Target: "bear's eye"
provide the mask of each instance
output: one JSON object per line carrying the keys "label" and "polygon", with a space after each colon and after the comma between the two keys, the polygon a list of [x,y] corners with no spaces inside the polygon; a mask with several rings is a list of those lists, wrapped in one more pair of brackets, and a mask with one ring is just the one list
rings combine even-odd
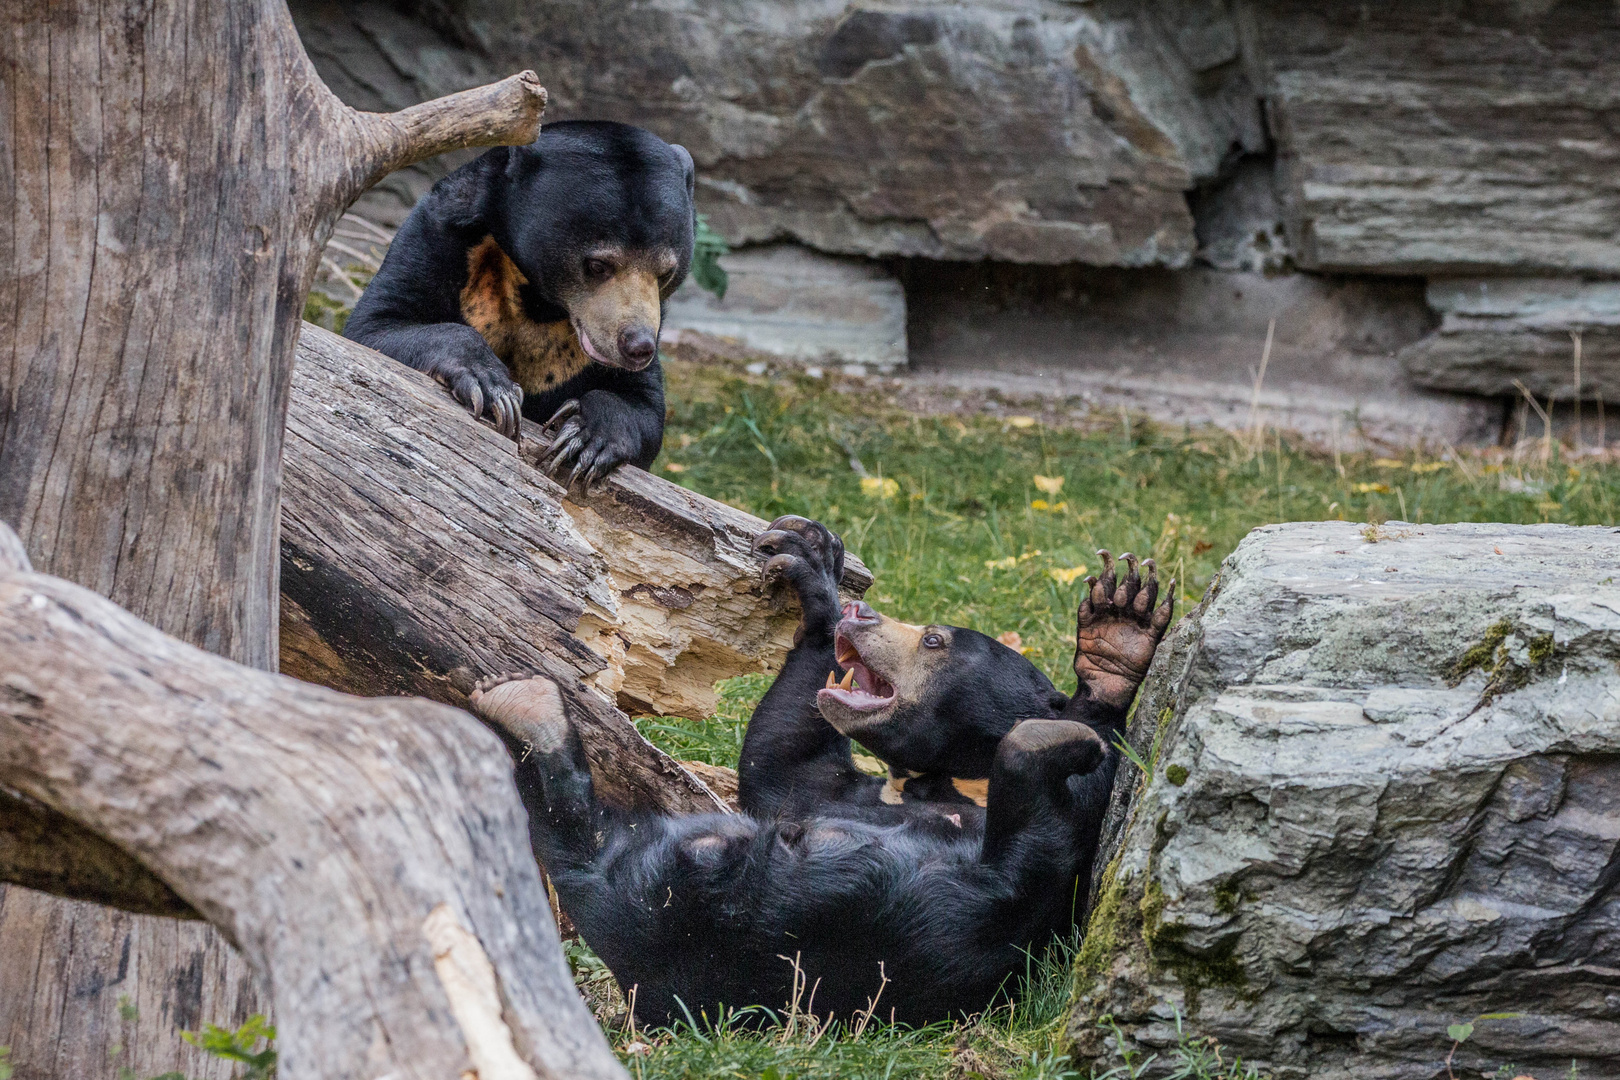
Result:
{"label": "bear's eye", "polygon": [[942,647],[944,643],[942,635],[935,633],[927,633],[922,639],[922,643],[924,647],[934,649]]}
{"label": "bear's eye", "polygon": [[604,259],[589,258],[584,261],[584,270],[589,277],[598,278],[604,278],[610,276],[613,271],[612,265]]}

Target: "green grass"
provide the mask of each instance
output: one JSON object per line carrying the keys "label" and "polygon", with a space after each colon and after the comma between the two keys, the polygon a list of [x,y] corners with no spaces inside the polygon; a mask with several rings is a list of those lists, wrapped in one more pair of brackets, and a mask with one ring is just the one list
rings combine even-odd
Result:
{"label": "green grass", "polygon": [[[1022,1080],[1053,1080],[1078,1076],[1055,1046],[1065,1019],[1074,948],[1058,943],[1043,957],[1032,959],[1013,996],[1005,998],[976,1022],[915,1028],[883,1023],[881,996],[867,1021],[856,1017],[822,1026],[802,1012],[784,1007],[778,1014],[752,1010],[723,1018],[695,1016],[671,1029],[630,1031],[621,1021],[609,1025],[616,1050],[639,1080],[673,1080],[677,1078],[759,1078],[763,1080],[866,1080],[978,1076]],[[579,981],[600,983],[596,959],[577,944],[569,952]],[[763,1017],[777,1022],[761,1031],[750,1023]]]}
{"label": "green grass", "polygon": [[[670,414],[659,475],[768,519],[791,512],[825,521],[877,575],[868,599],[882,611],[907,620],[969,626],[993,635],[1016,631],[1029,657],[1065,689],[1072,688],[1073,617],[1085,573],[1098,570],[1097,548],[1155,558],[1165,576],[1178,578],[1179,615],[1203,593],[1223,559],[1252,527],[1277,521],[1338,519],[1364,524],[1373,539],[1384,521],[1614,524],[1620,502],[1620,468],[1609,464],[1567,464],[1554,446],[1544,463],[1536,446],[1520,457],[1493,451],[1441,459],[1416,450],[1396,459],[1312,452],[1271,432],[1259,446],[1220,431],[1169,429],[1129,418],[1099,417],[1058,429],[1024,417],[973,419],[907,413],[866,384],[791,375],[746,376],[733,367],[668,363]],[[1060,950],[1032,965],[1019,995],[971,1023],[912,1030],[872,1023],[858,1038],[842,1027],[819,1034],[802,1023],[761,1033],[705,1018],[674,1031],[632,1034],[610,1024],[620,1055],[639,1080],[682,1077],[797,1078],[1080,1078],[1060,1052],[1073,950]],[[677,757],[735,766],[748,716],[771,679],[755,674],[723,682],[720,709],[707,723],[658,717],[639,720],[640,730]],[[1243,1064],[1223,1060],[1217,1045],[1188,1036],[1155,1069],[1184,1080],[1244,1080],[1254,1074]],[[1155,1063],[1138,1059],[1090,1080],[1130,1080]],[[588,950],[576,947],[576,968],[591,966]]]}
{"label": "green grass", "polygon": [[[1503,453],[1461,455],[1452,463],[1415,451],[1395,459],[1316,453],[1269,432],[1258,447],[1216,429],[1180,430],[1109,415],[1058,429],[1025,417],[970,419],[908,414],[863,383],[791,375],[749,376],[732,367],[668,362],[670,413],[659,475],[768,519],[788,512],[828,523],[877,575],[868,599],[883,612],[908,620],[968,626],[996,636],[1016,631],[1030,658],[1064,690],[1072,689],[1073,619],[1085,572],[1098,570],[1097,548],[1155,558],[1164,576],[1178,578],[1178,616],[1200,597],[1223,559],[1252,527],[1278,521],[1340,519],[1361,523],[1485,521],[1613,524],[1620,509],[1620,467],[1564,463],[1556,446],[1544,467],[1535,447],[1519,465]],[[721,711],[709,722],[642,720],[641,729],[676,756],[734,766],[745,720],[769,680],[750,676],[724,684]]]}

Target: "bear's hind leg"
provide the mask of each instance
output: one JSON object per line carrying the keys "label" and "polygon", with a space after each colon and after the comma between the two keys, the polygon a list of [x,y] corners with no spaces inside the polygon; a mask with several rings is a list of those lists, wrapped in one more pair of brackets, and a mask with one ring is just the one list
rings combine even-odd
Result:
{"label": "bear's hind leg", "polygon": [[1090,774],[1106,761],[1108,746],[1089,725],[1062,719],[1023,719],[998,745],[990,776],[981,862],[1015,862],[1005,868],[1016,874],[1029,862],[1056,864],[1074,850],[1072,802],[1068,781],[1071,776]]}
{"label": "bear's hind leg", "polygon": [[479,716],[505,739],[513,753],[517,785],[530,814],[531,841],[538,859],[551,870],[586,866],[597,855],[596,830],[600,813],[583,744],[569,717],[561,691],[551,679],[539,676],[505,675],[484,680],[474,689],[470,701]]}

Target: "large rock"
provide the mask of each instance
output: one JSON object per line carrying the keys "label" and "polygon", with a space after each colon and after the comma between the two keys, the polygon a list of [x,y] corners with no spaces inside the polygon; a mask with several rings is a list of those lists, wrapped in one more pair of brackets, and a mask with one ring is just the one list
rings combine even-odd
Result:
{"label": "large rock", "polygon": [[[1185,0],[1155,9],[1125,2],[1072,5],[1029,0],[947,5],[920,0],[867,4],[839,0],[602,2],[598,0],[455,0],[418,4],[415,18],[382,1],[293,0],[290,8],[318,70],[343,99],[364,108],[400,107],[437,92],[529,66],[540,72],[552,98],[547,119],[604,118],[636,123],[689,147],[699,166],[701,208],[734,244],[793,238],[831,253],[1112,265],[1184,265],[1196,244],[1184,191],[1214,176],[1233,149],[1259,151],[1265,144],[1259,108],[1240,62],[1237,28],[1222,6]],[[391,184],[392,217],[410,206],[425,174]]]}
{"label": "large rock", "polygon": [[[702,207],[734,244],[792,238],[829,253],[1128,266],[1184,266],[1196,247],[1190,191],[1213,263],[1257,269],[1280,258],[1279,237],[1263,237],[1263,251],[1239,250],[1275,222],[1270,208],[1228,237],[1230,205],[1263,194],[1272,149],[1291,256],[1307,269],[1410,273],[1620,273],[1620,135],[1613,118],[1620,105],[1620,9],[1605,0],[1363,3],[1334,0],[1098,0],[1092,3],[1010,0],[979,3],[715,0],[421,0],[404,6],[380,0],[291,0],[292,14],[319,72],[346,102],[367,109],[395,108],[529,66],[540,72],[552,96],[548,119],[609,118],[640,124],[690,148],[700,167]],[[432,177],[428,169],[392,179],[366,209],[398,219]]]}
{"label": "large rock", "polygon": [[1503,1011],[1514,1018],[1481,1020],[1452,1063],[1457,1076],[1479,1076],[1511,1064],[1538,1077],[1564,1076],[1575,1059],[1585,1080],[1620,1077],[1620,569],[1620,530],[1601,527],[1471,525],[1433,526],[1306,523],[1259,528],[1229,557],[1209,595],[1162,648],[1133,722],[1132,739],[1153,768],[1145,782],[1122,774],[1115,809],[1130,811],[1102,857],[1107,866],[1082,953],[1071,1035],[1083,1059],[1106,1060],[1119,1048],[1097,1020],[1111,1014],[1124,1041],[1145,1050],[1175,1045],[1177,1010],[1189,1027],[1280,1078],[1429,1080],[1444,1073],[1448,1025]]}
{"label": "large rock", "polygon": [[1614,119],[1620,106],[1620,7],[1597,0],[1564,2],[1416,0],[1370,4],[1316,0],[1259,0],[1246,7],[1245,57],[1256,69],[1277,144],[1294,256],[1306,268],[1387,272],[1620,272],[1620,130]]}
{"label": "large rock", "polygon": [[[1442,316],[1441,326],[1432,334],[1402,350],[1401,358],[1412,382],[1423,387],[1488,395],[1515,395],[1520,384],[1539,397],[1567,401],[1599,397],[1606,401],[1620,401],[1620,281],[1588,282],[1567,278],[1443,278],[1430,280],[1427,291],[1428,305]],[[1573,334],[1580,334],[1581,356],[1578,387]]]}

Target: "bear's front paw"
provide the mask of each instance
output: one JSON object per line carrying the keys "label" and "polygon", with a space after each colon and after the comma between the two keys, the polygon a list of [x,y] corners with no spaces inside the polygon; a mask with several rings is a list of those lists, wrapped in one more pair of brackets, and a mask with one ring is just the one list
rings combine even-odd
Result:
{"label": "bear's front paw", "polygon": [[[622,432],[610,430],[611,424],[593,423],[578,400],[571,399],[563,404],[543,426],[542,433],[552,440],[540,459],[540,467],[570,488],[581,480],[587,492],[617,467],[630,462],[636,450]],[[565,482],[561,473],[572,466]]]}
{"label": "bear's front paw", "polygon": [[762,579],[769,590],[786,581],[795,591],[806,617],[831,618],[835,623],[838,609],[838,585],[842,578],[844,550],[841,539],[819,522],[794,515],[786,515],[775,520],[754,540],[753,551],[767,556],[762,572]]}
{"label": "bear's front paw", "polygon": [[1077,647],[1074,664],[1075,674],[1092,699],[1121,707],[1127,707],[1148,671],[1156,649],[1169,624],[1173,611],[1176,580],[1170,580],[1163,603],[1156,606],[1159,590],[1155,563],[1150,559],[1141,564],[1148,574],[1143,580],[1135,556],[1127,552],[1123,558],[1129,569],[1123,581],[1116,581],[1116,566],[1106,550],[1097,552],[1103,563],[1102,577],[1087,577],[1088,592],[1079,606],[1077,621]]}
{"label": "bear's front paw", "polygon": [[518,437],[523,390],[511,377],[504,363],[480,343],[475,346],[454,351],[433,359],[429,372],[449,389],[453,396],[477,416],[488,416],[502,435],[514,439]]}

